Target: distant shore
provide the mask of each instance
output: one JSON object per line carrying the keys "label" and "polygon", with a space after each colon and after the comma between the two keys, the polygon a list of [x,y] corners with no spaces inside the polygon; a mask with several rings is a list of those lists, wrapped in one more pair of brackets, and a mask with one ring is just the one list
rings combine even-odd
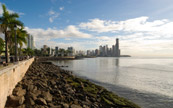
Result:
{"label": "distant shore", "polygon": [[118,108],[126,107],[131,108],[139,108],[137,105],[108,91],[104,88],[99,86],[92,83],[87,80],[82,79],[75,76],[69,71],[64,70],[59,68],[58,66],[54,65],[50,62],[45,62],[41,61],[43,62],[34,62],[30,67],[22,81],[18,83],[16,87],[13,91],[13,95],[9,96],[6,105],[6,107],[18,107],[22,108],[26,107],[41,108],[43,107],[46,108],[50,107],[55,108],[88,108],[92,107],[93,108],[111,108],[109,107]]}
{"label": "distant shore", "polygon": [[[102,57],[106,57],[104,56],[67,56],[59,57],[55,57],[51,56],[53,57],[39,57],[39,61],[45,61],[50,60],[54,61],[59,60],[73,60],[87,58],[91,58]],[[132,57],[129,55],[122,55],[119,57]]]}

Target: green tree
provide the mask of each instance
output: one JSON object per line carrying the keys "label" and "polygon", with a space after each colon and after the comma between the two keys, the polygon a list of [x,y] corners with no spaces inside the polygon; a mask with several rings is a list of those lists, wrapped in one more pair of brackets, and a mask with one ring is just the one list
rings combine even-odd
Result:
{"label": "green tree", "polygon": [[62,49],[62,48],[57,51],[59,52],[61,56],[64,56],[65,50],[66,49]]}
{"label": "green tree", "polygon": [[18,43],[20,47],[19,48],[19,52],[18,50],[19,53],[19,57],[21,54],[21,50],[24,44],[26,45],[27,44],[27,40],[26,39],[28,36],[27,31],[23,30],[23,28],[19,29],[17,31],[17,43]]}
{"label": "green tree", "polygon": [[34,55],[37,56],[42,56],[41,50],[35,49],[34,51]]}
{"label": "green tree", "polygon": [[[21,50],[24,44],[26,45],[27,43],[27,39],[26,41],[27,35],[28,37],[27,31],[23,30],[23,28],[19,29],[19,27],[16,32],[17,36],[17,45],[19,46],[18,51],[18,55],[20,56],[22,52]],[[12,35],[9,41],[10,45],[9,43],[10,54],[13,55],[15,54],[15,35]]]}
{"label": "green tree", "polygon": [[66,55],[70,56],[69,55],[73,52],[70,50],[66,50]]}
{"label": "green tree", "polygon": [[[4,32],[5,38],[5,50],[6,62],[7,64],[9,59],[8,54],[8,47],[10,39],[12,35],[13,33],[14,35],[14,26],[16,25],[22,27],[23,27],[23,23],[20,21],[16,19],[20,17],[19,16],[17,13],[9,13],[7,10],[6,6],[3,4],[2,3],[3,12],[2,16],[0,18],[0,28],[2,32],[3,34]],[[10,29],[10,31],[7,30]]]}
{"label": "green tree", "polygon": [[26,49],[25,48],[23,52],[25,55],[32,56],[34,55],[34,51],[30,48],[27,48]]}
{"label": "green tree", "polygon": [[1,37],[0,39],[0,54],[3,52],[4,48],[4,41]]}

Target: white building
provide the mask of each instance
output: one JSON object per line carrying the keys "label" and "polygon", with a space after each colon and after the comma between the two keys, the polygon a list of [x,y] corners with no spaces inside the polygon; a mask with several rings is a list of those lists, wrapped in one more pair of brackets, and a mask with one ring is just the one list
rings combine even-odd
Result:
{"label": "white building", "polygon": [[34,39],[32,35],[29,34],[27,38],[27,48],[35,49],[34,43]]}

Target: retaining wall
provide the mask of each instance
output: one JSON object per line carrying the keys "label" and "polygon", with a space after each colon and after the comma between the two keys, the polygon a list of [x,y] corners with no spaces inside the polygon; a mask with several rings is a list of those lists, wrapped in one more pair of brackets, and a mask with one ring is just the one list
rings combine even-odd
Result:
{"label": "retaining wall", "polygon": [[32,63],[34,60],[34,58],[31,58],[31,59],[23,61],[20,62],[12,66],[7,67],[0,70],[0,108],[4,108],[6,101],[8,96],[11,95],[13,90],[18,82],[21,81],[27,71],[29,67]]}

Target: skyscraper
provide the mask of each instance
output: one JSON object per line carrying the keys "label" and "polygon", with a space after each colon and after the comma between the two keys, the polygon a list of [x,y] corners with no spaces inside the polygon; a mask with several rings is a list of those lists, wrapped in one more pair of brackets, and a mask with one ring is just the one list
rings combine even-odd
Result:
{"label": "skyscraper", "polygon": [[27,38],[27,48],[35,49],[33,48],[35,48],[34,45],[34,40],[33,36],[29,34]]}
{"label": "skyscraper", "polygon": [[55,48],[55,55],[58,56],[58,50],[59,50],[58,46],[56,47]]}
{"label": "skyscraper", "polygon": [[115,50],[115,56],[117,57],[121,56],[120,55],[119,43],[119,39],[117,37],[116,41]]}

